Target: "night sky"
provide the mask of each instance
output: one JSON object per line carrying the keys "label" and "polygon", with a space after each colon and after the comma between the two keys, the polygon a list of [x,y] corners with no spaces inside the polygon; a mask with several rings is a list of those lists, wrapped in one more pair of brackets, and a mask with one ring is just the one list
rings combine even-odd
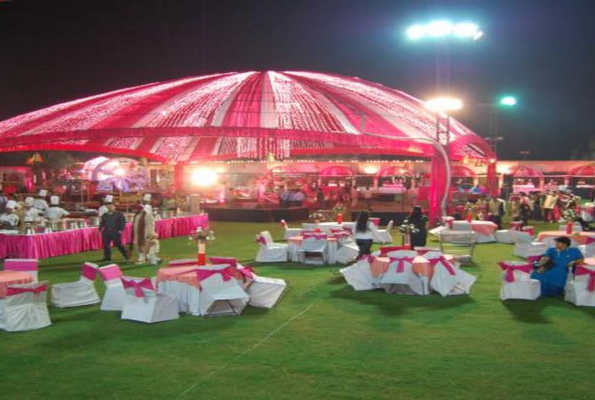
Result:
{"label": "night sky", "polygon": [[488,1],[360,0],[113,0],[40,1],[15,0],[0,3],[0,120],[56,103],[120,88],[156,81],[215,72],[254,70],[310,70],[356,76],[397,88],[423,99],[434,95],[434,46],[430,43],[413,43],[406,40],[403,32],[410,23],[438,18],[477,21],[487,34],[480,42],[460,43],[451,47],[453,93],[465,100],[466,108],[458,118],[482,136],[487,136],[487,111],[473,104],[491,102],[500,95],[512,93],[518,96],[521,106],[501,113],[500,134],[506,138],[500,145],[500,159],[519,158],[518,150],[531,150],[531,159],[567,159],[574,149],[586,149],[589,138],[595,136],[592,128],[595,111],[595,22],[595,0],[492,0]]}

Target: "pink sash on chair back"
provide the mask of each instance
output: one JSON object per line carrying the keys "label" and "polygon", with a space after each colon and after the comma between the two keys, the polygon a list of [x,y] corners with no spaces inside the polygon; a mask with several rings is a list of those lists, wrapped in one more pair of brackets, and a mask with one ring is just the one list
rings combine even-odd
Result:
{"label": "pink sash on chair back", "polygon": [[364,255],[359,259],[361,260],[365,260],[369,262],[371,265],[376,259],[377,258],[373,255],[369,254],[370,255]]}
{"label": "pink sash on chair back", "polygon": [[102,277],[105,281],[107,281],[120,278],[122,275],[122,273],[118,265],[114,264],[112,264],[105,267],[103,267],[99,268],[99,272]]}
{"label": "pink sash on chair back", "polygon": [[18,271],[22,272],[33,271],[38,271],[39,260],[35,259],[6,259],[4,262],[4,270],[9,271]]}
{"label": "pink sash on chair back", "polygon": [[511,229],[519,231],[522,231],[522,227],[523,223],[522,221],[513,221],[510,223]]}
{"label": "pink sash on chair back", "polygon": [[120,278],[122,282],[124,289],[133,288],[135,296],[139,298],[144,297],[144,293],[142,289],[146,289],[149,290],[154,291],[155,289],[152,282],[148,277],[138,282],[134,280],[129,280],[122,278]]}
{"label": "pink sash on chair back", "polygon": [[588,286],[587,288],[589,292],[595,292],[595,270],[592,270],[579,265],[579,266],[576,267],[574,274],[576,275],[574,276],[589,275],[589,279]]}
{"label": "pink sash on chair back", "polygon": [[94,282],[96,278],[98,273],[97,268],[95,268],[87,263],[84,263],[81,268],[81,275],[85,278]]}
{"label": "pink sash on chair back", "polygon": [[450,261],[446,259],[442,254],[441,256],[437,258],[429,259],[428,260],[433,267],[440,265],[444,266],[448,272],[452,275],[456,275],[454,268]]}
{"label": "pink sash on chair back", "polygon": [[505,281],[510,283],[515,281],[514,276],[514,271],[517,270],[526,273],[530,273],[532,270],[532,264],[528,263],[529,264],[523,264],[519,265],[511,264],[504,262],[500,262],[498,263],[502,270],[506,273],[505,277]]}
{"label": "pink sash on chair back", "polygon": [[32,293],[36,294],[36,295],[47,291],[48,287],[47,283],[43,284],[25,288],[14,287],[8,286],[6,289],[6,296],[12,296],[21,294],[26,293]]}
{"label": "pink sash on chair back", "polygon": [[392,258],[391,256],[390,260],[390,264],[395,263],[397,264],[396,272],[398,273],[402,273],[405,271],[405,267],[406,263],[407,263],[411,264],[414,260],[415,259],[410,257]]}
{"label": "pink sash on chair back", "polygon": [[448,229],[453,230],[453,223],[455,219],[454,217],[444,217],[444,222]]}
{"label": "pink sash on chair back", "polygon": [[219,274],[221,275],[224,281],[228,281],[233,278],[233,267],[227,267],[227,268],[215,270],[205,269],[197,269],[196,272],[198,280],[202,281],[214,275]]}
{"label": "pink sash on chair back", "polygon": [[259,235],[257,235],[256,242],[260,244],[265,246],[267,245],[267,241],[266,240],[263,236]]}

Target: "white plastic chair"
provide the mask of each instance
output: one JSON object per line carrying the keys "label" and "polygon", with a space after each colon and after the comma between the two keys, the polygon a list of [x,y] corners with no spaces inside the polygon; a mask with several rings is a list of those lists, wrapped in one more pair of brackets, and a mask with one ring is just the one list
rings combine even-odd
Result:
{"label": "white plastic chair", "polygon": [[280,222],[284,229],[284,239],[287,240],[291,238],[291,237],[300,236],[302,232],[302,229],[298,228],[290,228],[287,223],[283,218]]}
{"label": "white plastic chair", "polygon": [[326,249],[328,236],[325,234],[304,234],[304,237],[298,251],[298,256],[301,263],[306,264],[321,265],[326,263]]}
{"label": "white plastic chair", "polygon": [[278,302],[287,288],[287,283],[282,279],[271,278],[254,275],[251,283],[247,290],[249,297],[249,301],[248,305],[261,308],[273,308]]}
{"label": "white plastic chair", "polygon": [[527,233],[514,230],[512,231],[515,244],[514,251],[514,255],[527,259],[530,257],[542,255],[547,251],[547,246],[545,243],[537,242],[533,241],[532,237]]}
{"label": "white plastic chair", "polygon": [[150,278],[137,278],[131,279],[121,278],[122,283],[126,296],[121,316],[121,319],[137,321],[147,323],[154,323],[177,319],[179,318],[178,305],[176,299],[161,293],[157,293],[153,283]]}
{"label": "white plastic chair", "polygon": [[256,235],[256,241],[259,246],[259,250],[256,257],[256,262],[287,262],[288,255],[288,251],[287,244],[278,244],[273,242],[270,232],[264,231]]}
{"label": "white plastic chair", "polygon": [[376,232],[376,236],[380,242],[380,243],[384,244],[393,242],[393,238],[391,234],[391,230],[392,230],[394,224],[394,220],[390,220],[387,225],[385,229],[378,229]]}
{"label": "white plastic chair", "polygon": [[532,269],[531,265],[524,262],[514,261],[500,262],[499,264],[503,271],[502,276],[502,280],[500,292],[500,299],[503,300],[513,299],[526,300],[535,300],[539,298],[541,294],[541,290],[540,281],[535,279],[530,279],[530,273]]}
{"label": "white plastic chair", "polygon": [[390,259],[390,263],[388,269],[380,280],[380,285],[388,293],[422,295],[424,294],[424,284],[421,277],[413,272],[413,262],[417,254],[415,251],[407,250],[399,250],[387,253],[387,255]]}
{"label": "white plastic chair", "polygon": [[25,272],[29,274],[33,277],[33,281],[36,282],[38,281],[38,274],[39,260],[35,259],[5,259],[4,262],[4,270],[6,271]]}
{"label": "white plastic chair", "polygon": [[87,262],[81,266],[81,275],[78,281],[73,282],[61,283],[52,285],[51,292],[51,300],[53,305],[61,308],[83,306],[99,303],[101,300],[97,293],[94,283],[98,273],[98,264]]}
{"label": "white plastic chair", "polygon": [[238,281],[231,276],[231,267],[228,265],[214,265],[209,267],[199,268],[197,271],[200,281],[201,288],[200,295],[200,305],[201,315],[206,316],[240,315],[249,301],[249,297]]}
{"label": "white plastic chair", "polygon": [[47,306],[47,296],[48,282],[43,282],[18,285],[9,285],[7,288],[6,298],[0,299],[0,329],[7,331],[25,331],[43,328],[51,325],[51,322]]}
{"label": "white plastic chair", "polygon": [[566,286],[565,295],[565,300],[579,306],[595,307],[595,269],[582,266],[577,266],[575,270],[574,276],[569,274],[569,279]]}
{"label": "white plastic chair", "polygon": [[373,260],[374,256],[368,256],[362,258],[352,265],[341,269],[340,272],[344,277],[346,281],[354,290],[358,291],[373,290],[379,288],[378,279],[372,276],[370,264]]}
{"label": "white plastic chair", "polygon": [[99,272],[104,281],[106,288],[101,304],[100,310],[105,311],[122,311],[126,298],[126,294],[122,284],[122,277],[129,280],[132,279],[144,279],[142,278],[136,278],[123,276],[122,272],[117,264],[111,264],[99,268]]}

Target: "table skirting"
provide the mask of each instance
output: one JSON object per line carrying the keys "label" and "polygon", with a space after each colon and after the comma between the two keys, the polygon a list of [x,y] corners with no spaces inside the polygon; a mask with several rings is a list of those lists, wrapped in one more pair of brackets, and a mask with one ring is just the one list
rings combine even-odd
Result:
{"label": "table skirting", "polygon": [[10,271],[0,271],[0,298],[6,297],[6,292],[9,285],[25,284],[32,283],[34,279],[32,275],[28,273],[24,272]]}
{"label": "table skirting", "polygon": [[[102,249],[101,233],[96,227],[32,235],[0,235],[0,259],[9,258],[41,259]],[[155,229],[160,239],[190,235],[199,225],[208,229],[208,216],[204,214],[190,216],[169,218],[156,221]],[[129,244],[131,240],[132,224],[128,223],[122,235],[123,244]]]}

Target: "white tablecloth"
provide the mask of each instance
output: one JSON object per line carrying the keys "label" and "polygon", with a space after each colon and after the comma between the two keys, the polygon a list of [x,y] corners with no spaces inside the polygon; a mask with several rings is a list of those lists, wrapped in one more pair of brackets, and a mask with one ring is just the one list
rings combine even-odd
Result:
{"label": "white tablecloth", "polygon": [[339,229],[348,228],[352,230],[355,228],[355,222],[344,222],[341,224],[334,222],[322,222],[318,224],[314,223],[302,223],[302,229],[307,230],[314,230],[317,228],[326,233],[331,233],[331,229]]}
{"label": "white tablecloth", "polygon": [[[288,254],[290,261],[295,262],[300,262],[298,254],[302,238],[300,237],[295,237],[288,240]],[[336,264],[337,262],[338,240],[328,240],[327,243],[325,255],[328,264]]]}

